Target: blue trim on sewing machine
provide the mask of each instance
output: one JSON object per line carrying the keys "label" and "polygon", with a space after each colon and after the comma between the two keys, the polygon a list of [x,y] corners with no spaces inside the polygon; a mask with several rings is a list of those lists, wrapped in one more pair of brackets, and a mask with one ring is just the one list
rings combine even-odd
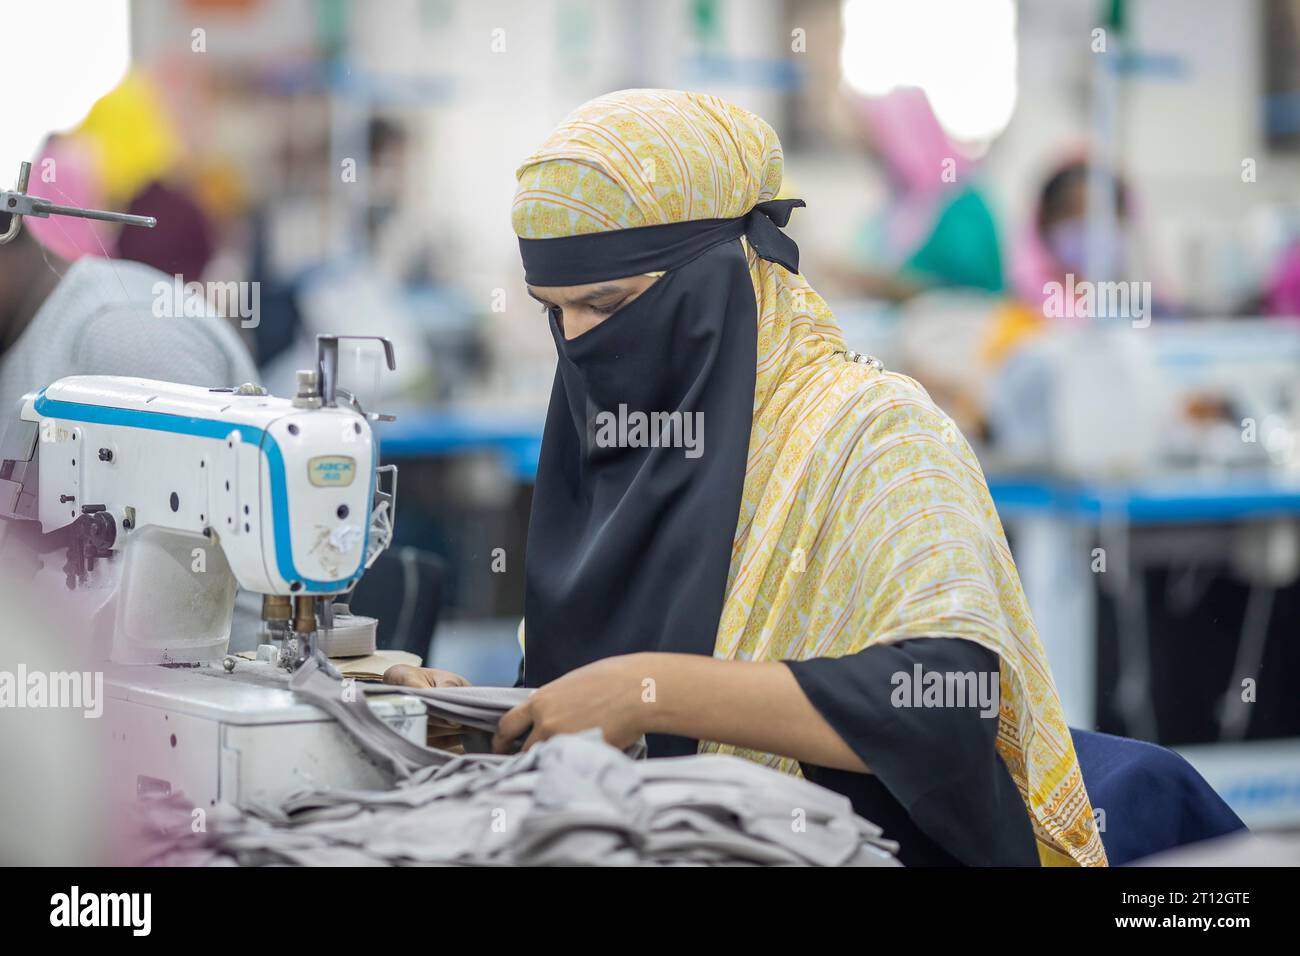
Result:
{"label": "blue trim on sewing machine", "polygon": [[[117,408],[49,399],[42,388],[34,402],[36,412],[45,417],[88,423],[137,428],[187,435],[225,441],[231,432],[238,432],[242,440],[255,445],[266,455],[271,484],[272,512],[277,570],[287,582],[301,581],[306,592],[341,592],[363,572],[368,548],[369,525],[367,521],[360,562],[355,572],[347,577],[325,581],[310,579],[298,573],[294,564],[289,533],[287,489],[283,456],[273,437],[262,429],[253,426],[150,411]],[[374,498],[375,473],[371,468],[370,503]]]}

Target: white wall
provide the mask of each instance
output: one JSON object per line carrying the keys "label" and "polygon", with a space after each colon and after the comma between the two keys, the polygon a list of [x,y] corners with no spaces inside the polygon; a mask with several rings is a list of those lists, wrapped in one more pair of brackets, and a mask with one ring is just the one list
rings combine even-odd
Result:
{"label": "white wall", "polygon": [[[456,280],[472,301],[487,309],[495,289],[506,289],[507,312],[489,318],[506,353],[497,390],[516,388],[534,392],[548,390],[553,346],[538,307],[525,295],[517,248],[509,222],[516,167],[569,111],[593,96],[631,86],[693,87],[689,0],[648,3],[637,0],[507,0],[503,2],[438,4],[436,17],[426,19],[420,0],[392,0],[383,4],[385,16],[355,20],[353,56],[358,64],[374,70],[407,71],[453,78],[450,96],[433,102],[425,118],[427,162],[420,191],[451,245],[447,247]],[[750,55],[783,55],[779,23],[780,4],[774,0],[729,0],[721,18],[728,48]],[[776,111],[776,95],[768,90],[734,84],[709,83],[708,91],[731,99],[761,114]],[[504,52],[493,52],[493,41],[504,38]]]}

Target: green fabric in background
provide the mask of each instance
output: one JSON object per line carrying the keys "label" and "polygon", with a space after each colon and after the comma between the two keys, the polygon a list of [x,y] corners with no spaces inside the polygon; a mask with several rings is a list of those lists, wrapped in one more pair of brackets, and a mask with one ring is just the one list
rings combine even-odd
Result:
{"label": "green fabric in background", "polygon": [[972,288],[996,292],[1003,292],[1004,284],[997,227],[991,210],[980,191],[976,187],[968,186],[953,196],[939,214],[934,226],[926,240],[906,261],[900,271],[903,276],[931,286]]}

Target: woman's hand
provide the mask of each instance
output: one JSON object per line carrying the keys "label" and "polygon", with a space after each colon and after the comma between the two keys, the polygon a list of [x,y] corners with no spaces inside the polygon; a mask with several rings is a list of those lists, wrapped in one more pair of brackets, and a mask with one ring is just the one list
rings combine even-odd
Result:
{"label": "woman's hand", "polygon": [[[460,686],[469,686],[470,682],[460,675],[444,670],[399,664],[388,668],[382,677],[385,683],[416,688],[426,688]],[[431,716],[427,720],[427,745],[456,753],[464,753],[461,737],[462,725]]]}
{"label": "woman's hand", "polygon": [[418,667],[411,665],[399,664],[392,666],[385,671],[382,679],[385,683],[418,688],[428,688],[458,686],[470,686],[470,682],[460,675],[440,669]]}
{"label": "woman's hand", "polygon": [[518,739],[527,733],[522,749],[527,750],[537,743],[559,734],[599,728],[608,744],[621,749],[628,747],[646,731],[651,704],[644,699],[643,681],[649,678],[642,655],[632,654],[608,658],[583,666],[537,689],[528,699],[503,715],[493,741],[494,753],[509,753]]}
{"label": "woman's hand", "polygon": [[696,654],[645,652],[602,659],[569,673],[535,691],[528,700],[504,714],[493,741],[494,752],[508,752],[515,741],[526,734],[524,749],[558,734],[599,727],[607,743],[624,750],[642,734],[659,733],[710,741],[786,756],[820,766],[869,774],[871,770],[811,703],[786,663],[726,660]]}

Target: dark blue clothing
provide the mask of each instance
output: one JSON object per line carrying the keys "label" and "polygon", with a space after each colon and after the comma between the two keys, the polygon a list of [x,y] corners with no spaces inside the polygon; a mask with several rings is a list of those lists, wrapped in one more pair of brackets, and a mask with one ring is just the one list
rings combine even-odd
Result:
{"label": "dark blue clothing", "polygon": [[1071,732],[1083,779],[1100,826],[1102,839],[1110,865],[1121,865],[1167,849],[1247,829],[1244,823],[1183,757],[1168,749],[1146,742],[1071,728]]}

